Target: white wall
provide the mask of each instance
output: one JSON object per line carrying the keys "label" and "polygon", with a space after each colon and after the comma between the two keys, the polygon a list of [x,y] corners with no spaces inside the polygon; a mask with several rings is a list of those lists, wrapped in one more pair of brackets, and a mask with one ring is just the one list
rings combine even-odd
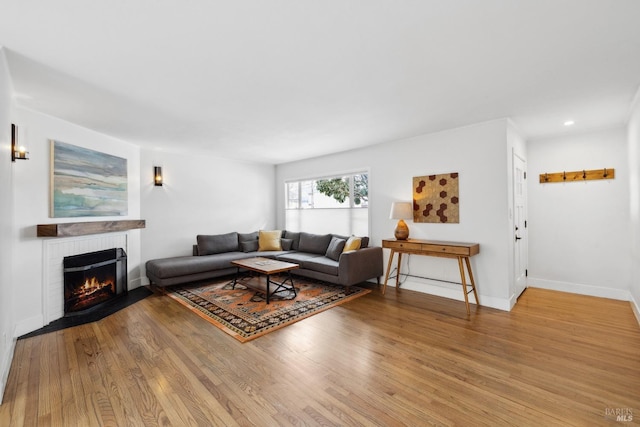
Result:
{"label": "white wall", "polygon": [[[530,141],[528,145],[529,177],[528,183],[529,207],[529,275],[528,285],[532,286],[597,296],[627,300],[629,295],[631,265],[629,232],[630,228],[629,207],[629,169],[625,129],[621,127],[578,135]],[[615,179],[539,184],[539,174],[601,168],[615,168]]]}
{"label": "white wall", "polygon": [[630,228],[631,260],[631,279],[630,290],[632,301],[632,305],[639,322],[640,322],[640,88],[635,97],[628,124],[628,131],[627,135],[628,143],[629,173],[630,199],[630,220],[631,224]]}
{"label": "white wall", "polygon": [[13,172],[14,165],[11,161],[10,147],[11,143],[11,100],[12,86],[4,51],[0,45],[0,201],[0,336],[0,403],[1,403],[11,363],[15,341],[13,334],[14,326],[12,267],[13,229]]}
{"label": "white wall", "polygon": [[[276,169],[276,184],[279,228],[284,226],[284,182],[288,180],[330,175],[352,171],[369,170],[369,201],[372,245],[381,245],[382,239],[392,238],[397,221],[388,219],[392,201],[412,201],[412,177],[453,172],[460,173],[460,224],[419,224],[408,221],[411,238],[474,242],[480,243],[480,254],[471,258],[481,305],[507,310],[511,308],[510,303],[513,275],[509,270],[513,256],[508,247],[512,234],[509,219],[509,207],[508,191],[511,172],[508,167],[510,152],[507,140],[508,120],[498,120],[475,125],[383,144],[372,147],[296,162],[278,165]],[[456,260],[416,256],[410,256],[408,265],[403,266],[403,274],[409,270],[414,275],[460,282]],[[409,278],[401,287],[464,300],[460,286],[448,285],[437,281]]]}
{"label": "white wall", "polygon": [[[143,263],[150,259],[191,254],[198,234],[220,234],[234,231],[245,232],[274,228],[275,222],[274,165],[239,162],[204,154],[143,150],[141,154],[140,171],[142,216],[147,222],[147,227],[142,233]],[[153,166],[162,166],[165,184],[159,188],[153,184]],[[145,285],[149,281],[143,277]]]}
{"label": "white wall", "polygon": [[[140,219],[140,156],[138,147],[120,140],[89,130],[59,119],[17,107],[14,112],[16,124],[20,125],[22,142],[30,151],[30,159],[14,165],[14,228],[18,234],[14,249],[13,273],[16,334],[21,335],[44,326],[43,311],[43,238],[36,237],[36,225],[47,223],[89,221],[115,219]],[[128,215],[115,217],[85,218],[49,218],[50,161],[50,139],[52,139],[122,157],[128,159]],[[129,231],[128,244],[129,290],[140,285],[140,230]]]}

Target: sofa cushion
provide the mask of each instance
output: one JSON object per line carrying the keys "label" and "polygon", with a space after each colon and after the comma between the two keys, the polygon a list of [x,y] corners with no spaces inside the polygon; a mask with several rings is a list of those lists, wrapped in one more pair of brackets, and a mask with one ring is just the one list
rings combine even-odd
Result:
{"label": "sofa cushion", "polygon": [[316,258],[320,258],[324,257],[323,255],[307,253],[299,252],[286,252],[282,254],[277,256],[276,255],[276,259],[282,261],[289,262],[301,265],[304,261]]}
{"label": "sofa cushion", "polygon": [[290,252],[284,251],[259,251],[261,252],[250,253],[246,255],[251,255],[255,257],[274,259],[276,259],[280,256],[288,253]]}
{"label": "sofa cushion", "polygon": [[247,253],[248,252],[254,252],[258,251],[259,245],[257,238],[255,240],[241,241],[240,240],[240,245],[243,252]]}
{"label": "sofa cushion", "polygon": [[344,246],[343,251],[346,252],[360,249],[362,240],[361,238],[353,236],[351,236],[346,242]]}
{"label": "sofa cushion", "polygon": [[324,255],[326,252],[330,242],[332,238],[332,234],[320,235],[302,232],[300,234],[300,239],[298,249],[299,251],[304,252]]}
{"label": "sofa cushion", "polygon": [[256,232],[246,233],[238,233],[238,238],[239,242],[256,240],[257,242],[259,234],[258,231],[254,231]]}
{"label": "sofa cushion", "polygon": [[285,231],[284,236],[284,238],[293,240],[291,250],[298,250],[299,248],[300,233],[298,232]]}
{"label": "sofa cushion", "polygon": [[339,260],[340,255],[343,251],[346,241],[345,239],[338,238],[333,236],[326,251],[325,256],[335,261]]}
{"label": "sofa cushion", "polygon": [[281,240],[281,244],[282,250],[287,251],[292,250],[293,243],[293,239],[282,238]]}
{"label": "sofa cushion", "polygon": [[238,232],[231,232],[231,233],[216,235],[197,235],[197,239],[198,253],[200,256],[214,254],[236,251],[239,251]]}
{"label": "sofa cushion", "polygon": [[211,256],[186,256],[151,260],[146,263],[146,269],[158,278],[166,278],[189,275],[221,269],[234,267],[230,261],[246,258],[250,255],[239,252],[228,252]]}
{"label": "sofa cushion", "polygon": [[303,261],[301,266],[302,268],[332,275],[338,276],[339,272],[339,262],[333,260],[326,257],[316,257]]}
{"label": "sofa cushion", "polygon": [[281,242],[282,230],[274,230],[270,231],[260,230],[258,239],[259,245],[258,251],[278,251],[282,250]]}

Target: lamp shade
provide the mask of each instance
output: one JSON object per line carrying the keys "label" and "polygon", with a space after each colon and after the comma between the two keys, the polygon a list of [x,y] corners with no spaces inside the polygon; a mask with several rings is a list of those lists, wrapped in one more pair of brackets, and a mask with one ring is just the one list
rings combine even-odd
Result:
{"label": "lamp shade", "polygon": [[413,219],[412,204],[408,202],[393,202],[391,208],[390,219]]}

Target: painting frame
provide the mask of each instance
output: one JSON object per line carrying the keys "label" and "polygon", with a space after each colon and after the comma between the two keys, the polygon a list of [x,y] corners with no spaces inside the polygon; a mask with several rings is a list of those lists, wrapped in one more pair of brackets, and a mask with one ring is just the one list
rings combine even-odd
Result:
{"label": "painting frame", "polygon": [[50,218],[68,218],[122,216],[128,215],[128,159],[51,139],[50,144]]}
{"label": "painting frame", "polygon": [[452,173],[436,174],[413,177],[412,185],[413,195],[413,221],[416,223],[441,223],[456,224],[460,222],[459,172],[450,172]]}

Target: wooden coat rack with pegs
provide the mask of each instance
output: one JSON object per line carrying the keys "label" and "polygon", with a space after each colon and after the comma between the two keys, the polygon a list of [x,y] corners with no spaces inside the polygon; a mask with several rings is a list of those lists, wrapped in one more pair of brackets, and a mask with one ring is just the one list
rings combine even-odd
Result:
{"label": "wooden coat rack with pegs", "polygon": [[577,181],[599,180],[604,179],[615,179],[615,172],[614,168],[603,168],[605,169],[572,171],[568,172],[564,171],[563,172],[547,173],[540,174],[540,183],[545,183]]}

